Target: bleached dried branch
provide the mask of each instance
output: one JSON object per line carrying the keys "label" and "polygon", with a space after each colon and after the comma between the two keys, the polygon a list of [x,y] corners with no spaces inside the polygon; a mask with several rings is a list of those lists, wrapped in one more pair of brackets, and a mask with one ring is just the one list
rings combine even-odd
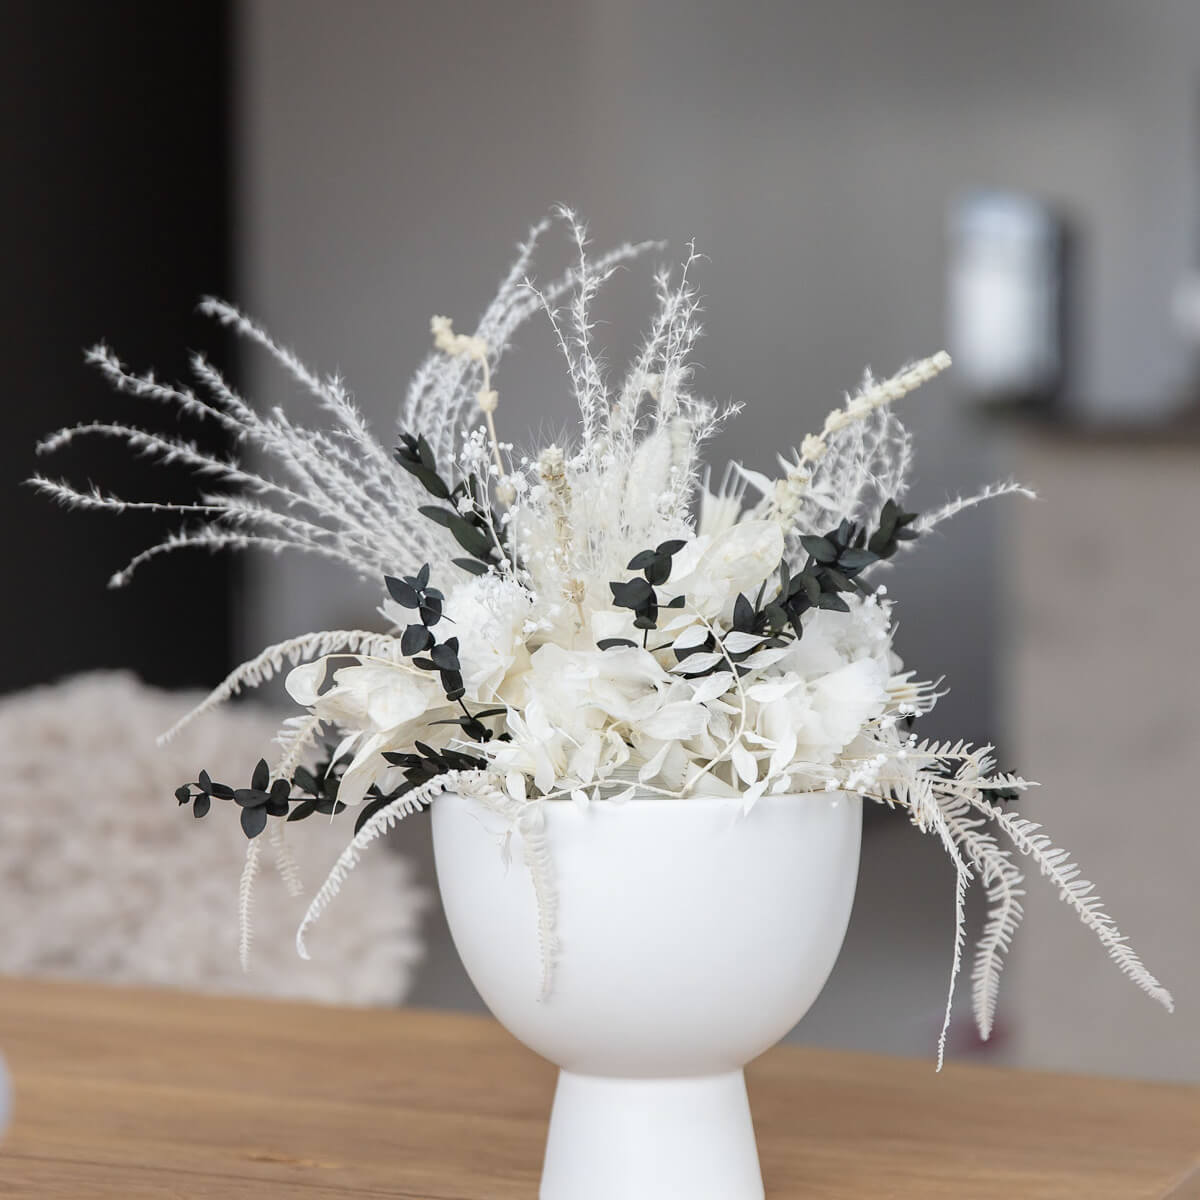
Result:
{"label": "bleached dried branch", "polygon": [[[424,434],[440,460],[453,456],[457,439],[469,415],[482,377],[478,364],[464,357],[449,357],[439,352],[428,355],[415,373],[400,413],[399,426],[408,432]],[[551,222],[546,219],[533,227],[492,300],[473,333],[487,344],[491,369],[494,374],[517,329],[545,307],[551,310],[579,285],[578,267],[573,267],[548,285],[540,286],[536,296],[525,285],[531,277],[534,252]],[[662,246],[659,242],[626,243],[588,263],[593,276],[604,277],[615,267]]]}
{"label": "bleached dried branch", "polygon": [[959,497],[940,508],[922,515],[916,523],[915,528],[922,532],[931,530],[944,521],[967,509],[996,498],[1008,495],[1020,495],[1030,499],[1037,499],[1036,493],[1027,487],[1011,480],[1003,483],[989,485],[977,493],[967,497]]}

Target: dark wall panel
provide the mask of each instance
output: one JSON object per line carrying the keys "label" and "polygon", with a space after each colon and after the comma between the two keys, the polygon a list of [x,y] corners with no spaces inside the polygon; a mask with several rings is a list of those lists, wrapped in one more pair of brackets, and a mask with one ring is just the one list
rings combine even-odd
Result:
{"label": "dark wall panel", "polygon": [[106,578],[164,531],[166,522],[154,516],[66,513],[20,484],[33,470],[96,482],[131,498],[189,498],[193,485],[186,475],[137,462],[120,447],[90,440],[44,460],[33,455],[36,438],[65,423],[108,417],[153,427],[174,427],[174,414],[113,393],[83,361],[83,349],[103,337],[130,364],[177,376],[185,370],[188,348],[201,344],[228,367],[227,343],[193,314],[202,293],[228,294],[231,273],[230,14],[225,3],[1,3],[0,227],[3,238],[4,421],[0,447],[0,500],[4,511],[3,572],[0,607],[7,644],[0,669],[0,691],[94,667],[130,666],[152,682],[172,685],[209,682],[228,664],[233,570],[227,560],[194,554],[165,557],[144,567],[128,588],[109,590]]}

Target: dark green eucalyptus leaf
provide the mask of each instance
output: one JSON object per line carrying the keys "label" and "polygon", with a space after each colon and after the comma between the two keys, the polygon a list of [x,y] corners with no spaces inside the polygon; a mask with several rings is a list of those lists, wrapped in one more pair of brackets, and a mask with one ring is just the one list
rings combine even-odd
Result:
{"label": "dark green eucalyptus leaf", "polygon": [[420,762],[420,755],[404,752],[383,752],[382,757],[392,765],[408,769],[418,766]]}
{"label": "dark green eucalyptus leaf", "polygon": [[304,791],[316,794],[319,790],[319,785],[310,770],[304,766],[300,766],[295,769],[293,780],[294,784],[299,787]]}
{"label": "dark green eucalyptus leaf", "polygon": [[403,580],[390,576],[385,576],[385,584],[392,599],[405,608],[415,609],[419,607],[421,602],[420,593],[411,585]]}
{"label": "dark green eucalyptus leaf", "polygon": [[483,560],[491,560],[494,543],[490,535],[461,517],[455,516],[448,528],[461,547],[474,557]]}
{"label": "dark green eucalyptus leaf", "polygon": [[454,520],[459,519],[459,515],[455,511],[438,506],[427,505],[418,507],[418,512],[426,518],[443,527],[449,528]]}
{"label": "dark green eucalyptus leaf", "polygon": [[636,648],[637,643],[629,639],[617,637],[599,639],[596,644],[599,649],[604,650],[620,647],[631,647]]}
{"label": "dark green eucalyptus leaf", "polygon": [[649,582],[643,578],[636,578],[626,582],[611,582],[609,586],[613,596],[615,606],[637,610],[643,608],[654,598],[653,590]]}
{"label": "dark green eucalyptus leaf", "polygon": [[354,835],[358,834],[366,823],[373,816],[394,801],[388,796],[382,796],[363,805],[356,818],[354,828]]}
{"label": "dark green eucalyptus leaf", "polygon": [[422,602],[418,608],[418,615],[422,623],[428,627],[435,625],[441,620],[443,609],[441,594],[436,595],[431,591],[427,591]]}
{"label": "dark green eucalyptus leaf", "polygon": [[860,570],[879,560],[879,556],[870,550],[850,548],[845,550],[839,555],[838,564],[843,570]]}
{"label": "dark green eucalyptus leaf", "polygon": [[484,575],[488,573],[489,569],[488,564],[469,558],[456,558],[452,560],[454,565],[473,575]]}
{"label": "dark green eucalyptus leaf", "polygon": [[660,585],[667,581],[671,572],[672,564],[670,556],[660,556],[656,555],[648,566],[644,567],[644,574],[648,582],[653,585]]}
{"label": "dark green eucalyptus leaf", "polygon": [[270,769],[265,759],[260,759],[256,765],[252,774],[251,781],[251,787],[256,790],[265,791],[268,787],[270,780]]}
{"label": "dark green eucalyptus leaf", "polygon": [[458,655],[455,648],[449,642],[434,646],[430,651],[429,656],[433,663],[442,671],[458,671],[460,667]]}
{"label": "dark green eucalyptus leaf", "polygon": [[752,632],[755,619],[755,608],[744,594],[739,593],[735,601],[733,611],[733,629],[742,632]]}
{"label": "dark green eucalyptus leaf", "polygon": [[418,460],[402,459],[398,457],[399,464],[416,478],[422,485],[428,493],[439,499],[447,500],[451,498],[450,491],[442,479],[433,471],[421,464]]}
{"label": "dark green eucalyptus leaf", "polygon": [[242,828],[247,837],[252,839],[260,834],[266,826],[267,820],[267,813],[264,807],[247,807],[242,809],[240,820]]}
{"label": "dark green eucalyptus leaf", "polygon": [[800,538],[801,544],[813,559],[820,563],[826,564],[836,562],[838,555],[838,549],[829,538],[820,536],[808,535]]}
{"label": "dark green eucalyptus leaf", "polygon": [[401,638],[401,652],[406,657],[410,657],[428,649],[434,642],[434,636],[426,626],[419,624],[414,624],[406,627]]}
{"label": "dark green eucalyptus leaf", "polygon": [[210,796],[202,794],[196,797],[193,807],[193,814],[195,818],[202,818],[209,812],[211,803]]}

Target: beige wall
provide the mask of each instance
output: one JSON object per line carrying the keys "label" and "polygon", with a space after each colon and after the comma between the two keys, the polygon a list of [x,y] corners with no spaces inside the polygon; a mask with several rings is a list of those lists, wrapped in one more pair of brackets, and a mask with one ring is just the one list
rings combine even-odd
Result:
{"label": "beige wall", "polygon": [[1200,511],[1200,439],[1177,444],[1123,445],[1025,438],[1015,452],[1025,470],[1044,480],[1042,503],[1021,512],[1006,549],[1012,617],[1005,643],[1004,691],[1013,720],[1012,752],[1042,784],[1020,807],[1071,852],[1147,965],[1174,994],[1178,1011],[1169,1016],[1124,980],[1043,879],[1031,878],[1007,998],[1015,1059],[1051,1067],[1190,1080],[1200,1079],[1200,874],[1196,867],[1200,821],[1195,782],[1200,776],[1200,718],[1195,685],[1200,672],[1200,556],[1195,551],[1197,515]]}

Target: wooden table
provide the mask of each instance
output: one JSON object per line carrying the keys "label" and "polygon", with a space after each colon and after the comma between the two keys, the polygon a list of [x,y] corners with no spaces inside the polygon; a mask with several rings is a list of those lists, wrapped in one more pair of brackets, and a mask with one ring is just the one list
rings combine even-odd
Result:
{"label": "wooden table", "polygon": [[[488,1019],[411,1010],[366,1011],[74,984],[0,980],[0,1045],[16,1084],[14,1123],[0,1147],[0,1196],[27,1198],[277,1198],[389,1197],[404,1200],[504,1200],[535,1197],[554,1072]],[[747,1070],[769,1198],[901,1197],[1011,1200],[1200,1197],[1200,1089],[952,1066],[936,1077],[930,1063],[782,1046],[768,1053]]]}

